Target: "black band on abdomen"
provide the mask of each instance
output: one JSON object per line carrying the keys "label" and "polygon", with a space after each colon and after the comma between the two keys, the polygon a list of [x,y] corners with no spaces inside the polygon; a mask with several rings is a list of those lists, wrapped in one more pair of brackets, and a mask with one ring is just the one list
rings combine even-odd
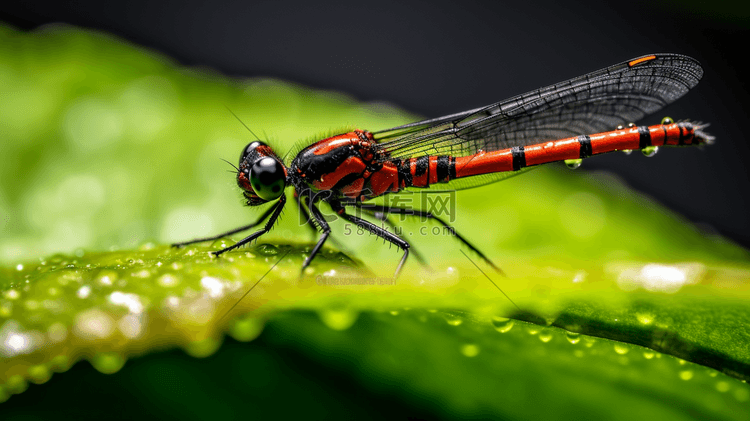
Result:
{"label": "black band on abdomen", "polygon": [[590,136],[586,135],[580,135],[577,139],[580,145],[580,151],[579,155],[580,159],[584,159],[591,156],[593,154],[592,149],[591,140]]}
{"label": "black band on abdomen", "polygon": [[637,128],[639,135],[639,150],[652,145],[652,141],[650,131],[647,126],[640,126]]}
{"label": "black band on abdomen", "polygon": [[513,171],[517,171],[522,168],[526,167],[526,163],[524,147],[520,146],[521,147],[513,147],[511,150]]}

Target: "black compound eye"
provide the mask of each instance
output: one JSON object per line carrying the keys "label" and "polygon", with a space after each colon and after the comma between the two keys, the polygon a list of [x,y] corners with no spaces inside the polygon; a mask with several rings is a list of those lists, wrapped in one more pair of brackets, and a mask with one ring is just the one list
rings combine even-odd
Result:
{"label": "black compound eye", "polygon": [[257,196],[267,201],[275,200],[282,195],[285,187],[285,174],[283,165],[277,159],[270,157],[265,157],[256,161],[253,165],[250,172],[250,182]]}
{"label": "black compound eye", "polygon": [[250,143],[242,150],[239,162],[241,164],[246,159],[248,155],[254,151],[258,146],[265,145],[263,142],[258,141],[254,141]]}

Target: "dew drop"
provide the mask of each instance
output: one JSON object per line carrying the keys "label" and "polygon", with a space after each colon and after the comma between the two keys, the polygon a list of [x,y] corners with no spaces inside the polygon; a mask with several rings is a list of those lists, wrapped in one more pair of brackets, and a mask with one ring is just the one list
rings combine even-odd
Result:
{"label": "dew drop", "polygon": [[546,343],[551,341],[553,337],[553,334],[551,330],[547,329],[542,329],[540,332],[538,337],[542,342]]}
{"label": "dew drop", "polygon": [[14,289],[10,289],[4,292],[4,296],[6,299],[13,300],[20,298],[20,293],[18,290]]}
{"label": "dew drop", "polygon": [[266,256],[274,256],[279,254],[279,249],[277,246],[270,244],[261,244],[256,247],[256,251],[261,255]]}
{"label": "dew drop", "polygon": [[25,391],[28,387],[28,383],[22,375],[18,374],[12,376],[8,378],[5,384],[5,389],[11,394],[19,394]]}
{"label": "dew drop", "polygon": [[96,283],[103,286],[111,286],[118,278],[117,272],[110,270],[104,270],[99,273],[95,279]]}
{"label": "dew drop", "polygon": [[572,281],[574,283],[580,283],[585,281],[587,277],[587,273],[585,271],[581,271],[576,273]]}
{"label": "dew drop", "polygon": [[566,166],[570,169],[576,169],[580,167],[582,163],[582,159],[570,159],[564,161]]}
{"label": "dew drop", "polygon": [[624,355],[628,353],[630,349],[624,345],[619,344],[615,344],[614,347],[614,349],[617,354]]}
{"label": "dew drop", "polygon": [[212,249],[219,250],[229,247],[230,247],[236,244],[236,241],[233,240],[228,238],[223,238],[213,241],[210,246]]}
{"label": "dew drop", "polygon": [[124,293],[120,291],[115,291],[107,297],[108,301],[114,305],[126,307],[131,313],[140,313],[144,311],[144,305],[139,295],[132,293]]}
{"label": "dew drop", "polygon": [[669,125],[674,123],[674,120],[670,117],[664,117],[661,121],[661,125]]}
{"label": "dew drop", "polygon": [[716,385],[716,390],[723,393],[729,391],[730,387],[729,383],[725,381],[718,381]]}
{"label": "dew drop", "polygon": [[652,157],[655,156],[659,149],[658,146],[651,146],[640,149],[644,156],[648,157]]}
{"label": "dew drop", "polygon": [[254,317],[237,318],[230,328],[229,333],[235,340],[242,342],[247,342],[253,340],[259,336],[263,329],[264,325],[263,321],[261,319]]}
{"label": "dew drop", "polygon": [[621,124],[616,126],[616,130],[624,130],[625,126],[624,128],[624,125]]}
{"label": "dew drop", "polygon": [[204,358],[214,354],[217,351],[221,344],[219,340],[212,338],[207,338],[205,339],[191,342],[184,348],[187,354],[196,358]]}
{"label": "dew drop", "polygon": [[180,277],[170,273],[166,273],[157,278],[157,283],[161,286],[167,288],[173,287],[179,285],[181,280]]}
{"label": "dew drop", "polygon": [[202,278],[200,283],[203,290],[207,292],[212,299],[220,298],[224,295],[225,285],[220,279],[214,277],[206,276]]}
{"label": "dew drop", "polygon": [[399,313],[399,311],[397,310],[391,310],[390,312],[389,310],[389,314],[390,314],[394,316],[398,315]]}
{"label": "dew drop", "polygon": [[636,315],[637,320],[642,324],[647,325],[653,323],[654,319],[654,318],[653,314],[647,313],[643,313],[637,312]]}
{"label": "dew drop", "polygon": [[69,358],[65,355],[57,355],[50,360],[49,366],[52,371],[57,372],[62,372],[67,371],[70,367],[71,363]]}
{"label": "dew drop", "polygon": [[445,314],[444,317],[447,323],[452,326],[458,326],[462,324],[464,320],[460,317],[456,315],[450,314]]}
{"label": "dew drop", "polygon": [[625,149],[620,152],[624,153],[626,155],[630,155],[633,151],[632,149]]}
{"label": "dew drop", "polygon": [[19,264],[16,266],[16,270],[18,271],[22,271],[24,269],[24,265],[23,264]]}
{"label": "dew drop", "polygon": [[44,364],[40,364],[29,367],[28,374],[30,381],[36,384],[42,384],[47,382],[51,378],[52,374],[48,368]]}
{"label": "dew drop", "polygon": [[113,374],[119,371],[125,365],[125,358],[120,354],[113,352],[103,352],[95,355],[90,361],[93,367],[98,371],[104,374]]}
{"label": "dew drop", "polygon": [[574,332],[567,332],[566,335],[566,339],[572,344],[576,344],[581,341],[580,340],[580,333]]}
{"label": "dew drop", "polygon": [[461,346],[460,351],[464,356],[469,357],[474,357],[478,355],[480,350],[478,346],[473,344],[466,344]]}
{"label": "dew drop", "polygon": [[349,329],[356,321],[358,317],[359,313],[348,309],[326,309],[319,312],[319,316],[322,322],[332,330],[341,331]]}
{"label": "dew drop", "polygon": [[684,370],[679,373],[679,377],[683,380],[687,381],[693,378],[694,374],[693,371],[689,370]]}
{"label": "dew drop", "polygon": [[502,333],[506,333],[511,330],[514,325],[514,320],[512,319],[501,317],[493,317],[492,322],[493,326],[498,332]]}
{"label": "dew drop", "polygon": [[88,298],[91,292],[91,287],[88,285],[84,285],[78,289],[76,293],[77,297],[81,299],[85,299]]}
{"label": "dew drop", "polygon": [[538,332],[539,334],[540,329],[538,326],[534,325],[527,325],[526,328],[527,333],[528,333],[531,335],[536,335]]}
{"label": "dew drop", "polygon": [[650,359],[654,358],[654,352],[646,351],[644,352],[643,353],[643,357],[646,359]]}

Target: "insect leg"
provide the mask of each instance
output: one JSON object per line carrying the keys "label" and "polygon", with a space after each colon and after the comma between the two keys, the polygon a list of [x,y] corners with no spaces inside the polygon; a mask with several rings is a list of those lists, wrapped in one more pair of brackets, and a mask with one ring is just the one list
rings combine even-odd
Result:
{"label": "insect leg", "polygon": [[313,216],[323,232],[317,243],[303,264],[302,269],[302,274],[304,274],[304,270],[307,268],[312,260],[317,254],[331,233],[331,230],[328,224],[325,220],[322,215],[313,202],[313,198],[308,196],[308,206]]}
{"label": "insect leg", "polygon": [[503,271],[491,261],[488,257],[456,231],[455,229],[440,218],[429,212],[419,210],[393,207],[389,207],[377,205],[367,205],[374,212],[381,212],[386,214],[391,213],[425,218],[435,220],[448,230],[449,232],[470,249],[476,253],[488,264],[500,274],[504,275]]}
{"label": "insect leg", "polygon": [[[312,220],[308,211],[304,207],[303,203],[300,198],[299,194],[295,191],[294,197],[297,203],[300,214],[304,219],[299,221],[305,224],[311,231],[314,236],[317,236],[318,231],[316,226]],[[334,237],[330,237],[329,241],[333,243],[335,247],[347,254],[353,254],[352,252]]]}
{"label": "insect leg", "polygon": [[218,251],[212,252],[216,257],[223,253],[239,247],[252,241],[269,231],[274,225],[281,213],[286,202],[286,197],[283,193],[279,199],[279,201],[270,209],[273,209],[272,214],[263,229],[260,230],[243,239],[231,246]]}
{"label": "insect leg", "polygon": [[317,235],[318,232],[316,227],[312,221],[308,212],[303,205],[303,204],[298,193],[295,190],[294,198],[297,203],[300,214],[304,220],[300,219],[300,223],[302,223],[311,229],[313,235]]}
{"label": "insect leg", "polygon": [[277,206],[279,206],[278,203],[268,209],[254,222],[248,225],[237,228],[230,231],[219,234],[214,236],[196,239],[185,242],[171,244],[172,247],[181,247],[192,244],[201,242],[217,240],[218,239],[251,229],[252,228],[261,224],[264,220],[268,218]]}
{"label": "insect leg", "polygon": [[[395,234],[397,226],[391,222],[389,218],[387,213],[379,211],[374,211],[368,207],[364,207],[357,205],[353,205],[358,209],[385,223],[392,229]],[[422,254],[417,251],[417,249],[412,246],[410,249],[415,258],[417,259],[420,264],[431,271],[432,269],[422,255]]]}
{"label": "insect leg", "polygon": [[394,234],[379,226],[361,218],[351,215],[346,214],[344,206],[338,202],[331,202],[332,209],[337,212],[339,216],[353,223],[359,227],[367,230],[372,233],[397,246],[404,250],[404,254],[394,274],[394,280],[396,279],[408,256],[410,247],[409,243]]}

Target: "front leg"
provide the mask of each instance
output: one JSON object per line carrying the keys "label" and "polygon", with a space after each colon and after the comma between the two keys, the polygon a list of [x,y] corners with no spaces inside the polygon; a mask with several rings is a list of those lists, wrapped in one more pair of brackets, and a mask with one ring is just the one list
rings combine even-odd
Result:
{"label": "front leg", "polygon": [[192,244],[196,243],[216,240],[225,237],[235,234],[239,232],[245,231],[250,229],[261,224],[274,210],[278,206],[278,202],[272,206],[268,209],[254,222],[248,225],[237,228],[214,236],[202,238],[195,239],[188,241],[179,243],[175,243],[170,246],[174,247],[179,248]]}
{"label": "front leg", "polygon": [[218,251],[212,252],[216,257],[226,252],[232,250],[250,242],[270,231],[280,215],[286,202],[286,197],[283,193],[280,197],[278,202],[271,208],[274,210],[264,228],[243,239],[231,246]]}

